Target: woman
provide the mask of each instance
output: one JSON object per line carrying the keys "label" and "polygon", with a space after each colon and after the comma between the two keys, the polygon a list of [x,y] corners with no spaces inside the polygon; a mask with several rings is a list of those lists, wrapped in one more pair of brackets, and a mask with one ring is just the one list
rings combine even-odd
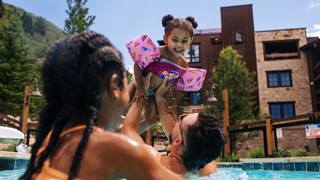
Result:
{"label": "woman", "polygon": [[112,132],[118,129],[121,123],[121,116],[129,100],[126,77],[121,54],[111,43],[108,39],[101,35],[93,32],[85,32],[68,37],[56,43],[48,55],[43,65],[42,73],[44,82],[44,92],[47,103],[41,114],[35,143],[32,148],[31,160],[26,171],[20,179],[117,179],[123,177],[129,179],[181,179],[159,164],[144,146],[130,139]]}

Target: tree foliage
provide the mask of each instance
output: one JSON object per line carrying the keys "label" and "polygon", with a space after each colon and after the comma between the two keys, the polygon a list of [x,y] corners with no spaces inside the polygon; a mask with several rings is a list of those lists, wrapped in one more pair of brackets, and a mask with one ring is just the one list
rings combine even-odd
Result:
{"label": "tree foliage", "polygon": [[0,0],[0,18],[3,16],[4,12],[4,6],[2,0]]}
{"label": "tree foliage", "polygon": [[33,35],[34,31],[33,22],[31,15],[30,15],[27,13],[25,11],[21,17],[21,19],[24,31],[32,35]]}
{"label": "tree foliage", "polygon": [[[28,50],[25,45],[23,37],[23,29],[22,24],[18,16],[11,12],[9,8],[4,12],[4,16],[0,22],[0,112],[15,115],[20,115],[22,110],[23,98],[24,89],[28,82],[38,76],[36,59],[31,58],[28,54]],[[34,101],[30,103],[37,103]]]}
{"label": "tree foliage", "polygon": [[223,110],[222,90],[227,88],[229,96],[229,105],[230,123],[233,124],[245,119],[253,119],[254,115],[253,113],[256,107],[255,102],[255,97],[253,93],[256,88],[254,80],[254,74],[249,72],[245,65],[245,63],[241,60],[242,58],[234,48],[230,47],[225,47],[220,53],[219,58],[219,62],[218,66],[213,69],[213,75],[212,79],[215,85],[215,95],[218,101],[214,105],[215,109]]}
{"label": "tree foliage", "polygon": [[43,36],[47,35],[46,34],[46,28],[47,30],[46,26],[45,19],[41,17],[37,17],[39,18],[36,18],[34,25],[34,31],[38,33]]}
{"label": "tree foliage", "polygon": [[71,33],[82,32],[89,30],[89,27],[94,23],[95,17],[95,16],[88,15],[88,13],[89,9],[85,7],[85,5],[87,2],[87,0],[66,0],[68,7],[69,8],[65,11],[68,15],[68,19],[65,20],[65,25],[64,29],[67,33]]}

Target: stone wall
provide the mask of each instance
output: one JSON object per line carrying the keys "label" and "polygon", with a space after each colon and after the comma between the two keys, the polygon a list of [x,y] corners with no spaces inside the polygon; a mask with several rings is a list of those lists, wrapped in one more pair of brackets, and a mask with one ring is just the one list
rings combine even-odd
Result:
{"label": "stone wall", "polygon": [[[312,152],[316,152],[317,150],[316,140],[314,139],[306,139],[305,130],[304,131],[304,126],[294,126],[296,127],[292,127],[282,128],[283,136],[282,138],[278,138],[278,148],[280,149],[295,150],[307,150],[305,149],[306,145],[308,147],[308,151]],[[237,154],[242,158],[246,158],[250,150],[257,148],[265,149],[264,148],[263,135],[263,131],[253,131],[255,132],[247,133],[242,133],[238,141],[237,142]]]}
{"label": "stone wall", "polygon": [[[287,40],[294,39],[299,39],[299,46],[301,47],[307,43],[306,32],[304,28],[297,29],[279,30],[269,31],[265,31],[255,32],[256,55],[257,59],[258,86],[259,92],[259,98],[260,108],[262,113],[269,114],[269,107],[268,102],[284,102],[295,101],[295,109],[296,115],[310,113],[312,112],[312,107],[310,87],[308,71],[308,66],[306,61],[302,53],[300,58],[296,59],[277,60],[265,61],[264,56],[264,51],[263,42],[266,41]],[[266,71],[273,71],[276,70],[292,70],[292,79],[293,87],[267,88],[267,78]]]}

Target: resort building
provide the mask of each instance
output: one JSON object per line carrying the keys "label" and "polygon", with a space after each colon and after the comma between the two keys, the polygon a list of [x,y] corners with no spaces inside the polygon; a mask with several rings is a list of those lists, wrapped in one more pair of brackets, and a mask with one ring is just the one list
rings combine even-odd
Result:
{"label": "resort building", "polygon": [[[190,67],[203,68],[207,70],[207,82],[204,83],[203,89],[199,92],[194,92],[190,93],[191,104],[196,105],[203,103],[204,104],[208,97],[207,92],[211,90],[212,86],[209,82],[212,75],[212,68],[217,65],[219,53],[223,47],[230,46],[234,47],[242,56],[249,70],[256,74],[256,82],[257,86],[256,97],[256,101],[262,113],[271,115],[274,118],[281,118],[293,116],[299,114],[304,114],[313,112],[311,96],[308,61],[305,54],[300,52],[300,47],[307,44],[306,28],[285,29],[281,30],[255,31],[254,28],[252,5],[239,5],[241,6],[221,7],[221,28],[202,29],[196,30],[193,43],[190,50],[186,55]],[[199,100],[195,99],[198,97],[202,99]]]}
{"label": "resort building", "polygon": [[[281,29],[258,31],[254,31],[254,25],[252,5],[239,5],[241,6],[221,7],[221,28],[200,29],[195,31],[194,40],[189,52],[185,53],[190,67],[203,68],[208,71],[206,81],[202,90],[198,92],[189,93],[190,104],[194,105],[205,104],[208,97],[208,92],[212,90],[212,82],[209,81],[212,76],[212,68],[218,64],[219,53],[223,47],[230,46],[234,48],[241,54],[248,69],[256,74],[255,80],[257,85],[256,98],[256,102],[262,114],[266,115],[270,115],[272,119],[280,119],[314,112],[320,109],[320,46],[318,38],[307,38],[306,32],[306,28]],[[315,150],[319,144],[315,139],[306,139],[305,129],[304,125],[282,128],[281,130],[283,137],[279,137],[277,144],[278,148]],[[260,145],[263,145],[262,135],[257,137]],[[250,146],[242,145],[242,149],[253,148]],[[251,143],[248,140],[247,145]]]}
{"label": "resort building", "polygon": [[298,114],[306,114],[312,112],[312,107],[309,74],[307,61],[300,52],[300,48],[307,43],[306,30],[305,28],[297,28],[295,29],[261,31],[255,32],[255,40],[257,63],[259,98],[259,103],[261,112],[270,114],[273,119],[277,119],[295,116]]}

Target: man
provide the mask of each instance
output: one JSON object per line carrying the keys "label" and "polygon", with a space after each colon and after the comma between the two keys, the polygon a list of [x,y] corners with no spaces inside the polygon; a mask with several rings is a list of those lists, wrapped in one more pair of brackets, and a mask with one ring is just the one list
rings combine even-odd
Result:
{"label": "man", "polygon": [[[150,151],[162,164],[176,173],[183,175],[194,170],[200,170],[220,155],[222,151],[225,141],[225,139],[220,126],[216,119],[212,116],[202,113],[197,113],[180,116],[176,122],[175,117],[168,108],[164,96],[168,86],[164,81],[156,92],[156,100],[159,117],[166,134],[169,137],[171,145],[171,152],[166,156],[160,156],[154,149]],[[144,143],[137,131],[143,108],[145,101],[145,97],[141,96],[134,101],[127,114],[123,127],[122,132],[139,142]],[[208,167],[212,168],[212,164],[210,163]],[[208,172],[214,171],[212,169]],[[204,173],[198,172],[202,174]]]}

